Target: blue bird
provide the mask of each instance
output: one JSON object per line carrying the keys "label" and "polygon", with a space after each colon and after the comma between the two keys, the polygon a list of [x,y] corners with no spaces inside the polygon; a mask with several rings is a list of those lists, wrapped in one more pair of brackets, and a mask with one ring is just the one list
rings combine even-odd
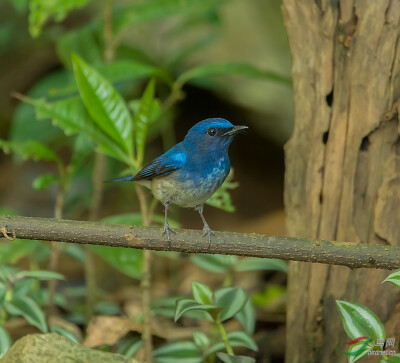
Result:
{"label": "blue bird", "polygon": [[110,181],[134,181],[151,189],[153,196],[164,204],[165,210],[165,219],[163,232],[167,237],[170,245],[170,232],[174,232],[168,223],[167,216],[170,203],[183,207],[191,207],[198,211],[203,222],[204,236],[208,236],[209,248],[211,243],[211,236],[213,232],[204,218],[203,211],[204,204],[216,191],[223,183],[230,171],[230,160],[228,154],[228,149],[234,137],[238,132],[247,128],[247,126],[235,126],[223,118],[209,118],[194,125],[188,132],[183,141],[177,144],[139,171],[136,175],[109,180]]}

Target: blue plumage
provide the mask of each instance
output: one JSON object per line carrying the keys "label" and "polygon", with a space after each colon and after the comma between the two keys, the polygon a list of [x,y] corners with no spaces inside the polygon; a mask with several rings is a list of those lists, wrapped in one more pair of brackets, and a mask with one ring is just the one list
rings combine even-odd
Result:
{"label": "blue plumage", "polygon": [[228,148],[237,132],[247,128],[247,126],[235,126],[225,119],[219,118],[211,118],[199,122],[190,129],[183,141],[177,144],[165,153],[140,170],[137,175],[110,180],[114,181],[134,181],[151,189],[154,197],[162,202],[165,207],[165,221],[163,234],[166,234],[169,242],[171,229],[167,220],[168,207],[170,203],[185,207],[193,207],[199,212],[204,224],[204,231],[208,238],[210,245],[212,232],[203,215],[203,207],[205,202],[221,185],[229,173],[230,169],[230,162],[228,154]]}

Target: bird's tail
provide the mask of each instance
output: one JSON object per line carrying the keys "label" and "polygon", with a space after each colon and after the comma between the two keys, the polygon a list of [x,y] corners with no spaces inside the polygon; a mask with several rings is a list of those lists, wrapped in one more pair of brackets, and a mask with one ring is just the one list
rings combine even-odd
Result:
{"label": "bird's tail", "polygon": [[113,179],[105,180],[105,182],[117,182],[128,181],[132,181],[134,177],[135,176],[129,176],[125,177],[117,178]]}

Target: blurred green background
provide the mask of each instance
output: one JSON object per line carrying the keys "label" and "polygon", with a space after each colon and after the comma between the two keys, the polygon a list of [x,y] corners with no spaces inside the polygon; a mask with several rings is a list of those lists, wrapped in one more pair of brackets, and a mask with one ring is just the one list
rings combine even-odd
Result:
{"label": "blurred green background", "polygon": [[[0,179],[0,212],[27,216],[58,217],[83,220],[102,219],[109,223],[141,224],[140,207],[133,184],[103,184],[102,180],[132,173],[141,165],[152,160],[184,137],[189,128],[202,119],[221,116],[236,124],[249,126],[248,132],[237,137],[229,150],[233,172],[228,181],[209,204],[204,213],[212,229],[284,235],[283,189],[284,167],[283,145],[291,135],[293,116],[290,51],[278,0],[201,0],[103,1],[71,0],[50,2],[42,0],[3,0],[0,5],[0,151]],[[90,306],[91,313],[136,316],[143,257],[141,251],[94,249],[96,272],[88,271],[90,252],[73,245],[60,248],[60,263],[52,265],[50,246],[42,244],[8,244],[1,241],[4,259],[0,261],[0,316],[2,279],[3,265],[32,270],[49,268],[65,275],[68,281],[58,285],[54,303],[67,327],[47,323],[51,329],[66,336],[65,328],[82,342],[82,331],[86,330],[85,304]],[[245,309],[250,316],[246,334],[253,334],[261,350],[257,357],[279,362],[283,355],[286,265],[275,261],[256,262],[244,259],[242,268],[236,258],[203,255],[189,258],[172,254],[156,256],[152,293],[156,299],[190,294],[192,281],[200,281],[213,287],[241,286],[257,309],[257,314],[249,307]],[[139,114],[147,118],[143,161],[136,152],[132,163],[113,157],[104,158],[104,171],[97,172],[99,142],[85,134],[94,117],[90,103],[86,103],[78,84],[77,69],[88,71],[115,87],[134,121]],[[202,223],[197,213],[172,206],[170,215],[174,226],[199,229]],[[31,281],[30,299],[42,309],[48,309],[47,299],[54,286],[44,290],[42,285]],[[15,330],[7,321],[6,328],[13,341],[31,330],[25,327]],[[65,126],[72,120],[77,124],[85,119],[89,123],[77,132]],[[162,221],[162,206],[151,204],[154,209],[154,222]],[[150,94],[151,108],[143,112],[145,93]],[[53,109],[45,111],[43,107],[62,106],[63,120]],[[103,188],[97,208],[93,199],[100,184]],[[46,323],[40,321],[35,326],[45,332]],[[251,350],[254,343],[247,341],[241,345]],[[123,352],[119,342],[113,351]],[[89,291],[93,283],[99,291]],[[140,345],[128,353],[133,355]],[[131,345],[140,340],[129,340]]]}

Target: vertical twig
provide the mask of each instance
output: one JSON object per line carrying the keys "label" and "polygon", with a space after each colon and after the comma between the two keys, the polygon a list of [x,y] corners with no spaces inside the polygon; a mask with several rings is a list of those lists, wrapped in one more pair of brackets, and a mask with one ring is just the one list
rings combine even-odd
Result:
{"label": "vertical twig", "polygon": [[[97,220],[99,216],[99,212],[102,200],[104,172],[105,168],[105,155],[101,153],[96,153],[95,156],[94,168],[92,176],[93,190],[92,201],[89,213],[89,220],[93,221]],[[96,302],[97,281],[96,266],[96,257],[92,250],[87,245],[85,248],[86,252],[85,275],[85,279],[87,288],[85,313],[87,321],[93,316],[93,307]]]}
{"label": "vertical twig", "polygon": [[[151,327],[151,311],[150,307],[151,299],[151,265],[152,253],[148,250],[143,250],[143,264],[141,286],[142,305],[143,317],[143,326],[142,339],[144,343],[145,355],[145,361],[151,363],[152,361],[152,353],[153,349]],[[140,185],[136,185],[136,192],[138,197],[144,226],[149,226],[151,222],[150,216],[150,212],[146,195],[143,189]]]}
{"label": "vertical twig", "polygon": [[[54,211],[54,215],[56,219],[63,219],[63,210],[65,195],[64,176],[62,171],[60,176],[61,180],[59,184],[56,200]],[[50,258],[48,268],[51,271],[57,272],[61,245],[55,242],[50,242],[51,251]],[[49,291],[48,299],[48,307],[47,312],[50,316],[54,311],[54,299],[56,287],[58,281],[56,279],[52,279],[48,281],[48,293]]]}

